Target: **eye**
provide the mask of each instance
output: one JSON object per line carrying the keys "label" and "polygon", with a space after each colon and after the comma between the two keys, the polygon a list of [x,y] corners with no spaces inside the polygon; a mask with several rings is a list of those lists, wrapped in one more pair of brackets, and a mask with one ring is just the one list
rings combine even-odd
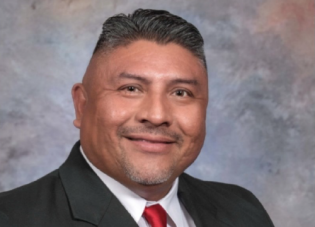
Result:
{"label": "eye", "polygon": [[136,87],[134,86],[128,86],[123,89],[129,92],[136,92],[140,90]]}
{"label": "eye", "polygon": [[129,96],[132,95],[139,95],[141,92],[141,88],[137,87],[139,86],[128,85],[127,86],[121,87],[119,90],[124,94]]}
{"label": "eye", "polygon": [[182,97],[191,96],[191,94],[185,90],[181,89],[176,90],[174,93],[176,96]]}

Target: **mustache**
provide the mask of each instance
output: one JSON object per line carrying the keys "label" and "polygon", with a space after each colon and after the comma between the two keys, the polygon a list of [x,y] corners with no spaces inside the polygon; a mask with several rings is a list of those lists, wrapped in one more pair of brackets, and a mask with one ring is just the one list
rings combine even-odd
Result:
{"label": "mustache", "polygon": [[120,127],[117,132],[119,136],[134,134],[142,134],[161,135],[171,138],[176,141],[178,142],[182,142],[183,140],[183,138],[181,134],[177,133],[165,128],[154,127],[150,127],[146,126],[145,127],[141,126],[126,126],[124,127]]}

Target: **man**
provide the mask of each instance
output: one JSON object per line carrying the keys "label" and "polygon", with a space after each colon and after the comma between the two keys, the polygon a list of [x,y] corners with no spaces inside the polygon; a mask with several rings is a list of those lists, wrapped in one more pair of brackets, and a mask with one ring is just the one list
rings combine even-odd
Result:
{"label": "man", "polygon": [[259,202],[250,192],[237,186],[198,180],[182,172],[197,158],[204,141],[205,135],[206,110],[208,99],[208,83],[206,63],[203,48],[203,39],[195,27],[181,18],[164,11],[139,9],[129,16],[121,14],[110,18],[104,23],[102,32],[82,82],[74,85],[72,91],[76,117],[73,124],[80,129],[80,141],[74,145],[69,157],[61,167],[48,175],[30,184],[0,195],[0,226],[105,226],[115,226],[192,227],[196,226],[223,227],[269,227],[273,225],[267,213]]}

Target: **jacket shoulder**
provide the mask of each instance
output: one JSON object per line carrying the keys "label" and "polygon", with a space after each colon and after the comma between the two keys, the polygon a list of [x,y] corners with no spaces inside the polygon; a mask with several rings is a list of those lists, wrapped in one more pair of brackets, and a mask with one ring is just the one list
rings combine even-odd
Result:
{"label": "jacket shoulder", "polygon": [[204,181],[193,177],[187,174],[182,174],[180,179],[184,188],[186,187],[194,201],[198,201],[197,207],[200,207],[201,210],[210,210],[218,219],[227,221],[231,219],[231,223],[239,223],[240,226],[245,226],[249,223],[254,226],[268,226],[273,227],[272,221],[263,206],[253,193],[246,189],[237,185],[208,181]]}
{"label": "jacket shoulder", "polygon": [[182,179],[187,182],[194,191],[204,196],[208,195],[216,195],[216,196],[220,195],[226,197],[233,197],[231,198],[246,200],[247,202],[251,202],[255,204],[258,200],[254,195],[253,193],[246,189],[240,186],[232,184],[218,182],[210,181],[204,181],[193,177],[185,173],[180,177],[184,178]]}
{"label": "jacket shoulder", "polygon": [[0,193],[0,208],[4,207],[8,207],[17,205],[17,203],[20,207],[24,202],[28,202],[28,204],[32,204],[34,198],[39,199],[40,199],[43,194],[47,191],[52,189],[52,185],[58,184],[59,178],[58,174],[58,170],[56,170],[39,179],[35,181],[17,188],[7,191]]}
{"label": "jacket shoulder", "polygon": [[[18,226],[28,226],[26,222],[28,220],[32,217],[38,217],[38,214],[49,213],[49,209],[55,209],[56,204],[60,201],[66,201],[66,196],[63,189],[58,170],[56,170],[33,182],[28,184],[9,191],[4,192],[0,193],[0,223],[4,223],[9,221],[9,220]],[[64,202],[62,202],[61,205],[65,205]]]}

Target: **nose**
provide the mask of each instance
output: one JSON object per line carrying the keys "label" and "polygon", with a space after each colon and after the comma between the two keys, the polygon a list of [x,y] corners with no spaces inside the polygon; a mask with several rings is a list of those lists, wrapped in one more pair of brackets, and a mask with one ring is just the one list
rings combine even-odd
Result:
{"label": "nose", "polygon": [[172,122],[172,114],[171,107],[168,102],[167,98],[162,95],[154,94],[150,95],[147,95],[143,100],[136,115],[136,118],[138,122],[146,124],[147,126],[151,126],[158,127],[163,125],[164,126],[170,126]]}

